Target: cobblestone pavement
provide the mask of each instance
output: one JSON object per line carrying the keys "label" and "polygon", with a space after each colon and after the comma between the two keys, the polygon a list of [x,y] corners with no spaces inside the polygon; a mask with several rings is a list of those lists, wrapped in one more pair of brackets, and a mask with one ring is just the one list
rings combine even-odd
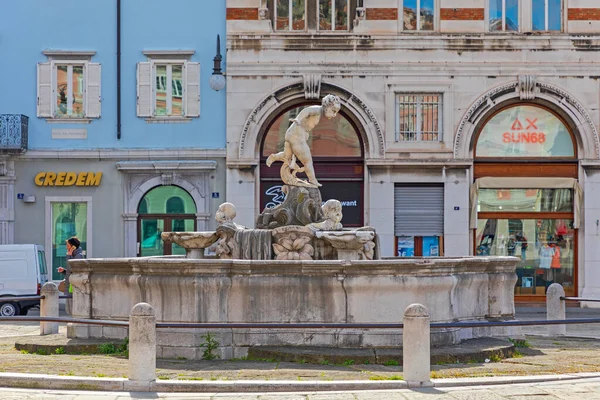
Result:
{"label": "cobblestone pavement", "polygon": [[81,400],[152,399],[163,398],[167,399],[232,400],[343,400],[433,400],[441,399],[454,400],[558,400],[600,400],[600,378],[580,380],[573,382],[556,382],[522,385],[510,385],[440,388],[409,390],[411,389],[376,391],[345,392],[297,393],[230,393],[226,394],[204,393],[158,393],[82,392],[51,390],[40,391],[17,389],[0,389],[0,398],[4,400],[37,400],[41,399],[56,400]]}

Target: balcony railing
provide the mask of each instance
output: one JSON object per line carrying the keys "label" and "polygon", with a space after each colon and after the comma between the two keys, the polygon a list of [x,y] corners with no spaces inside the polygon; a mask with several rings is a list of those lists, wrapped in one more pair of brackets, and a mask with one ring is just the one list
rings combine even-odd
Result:
{"label": "balcony railing", "polygon": [[0,153],[23,153],[27,151],[28,141],[28,117],[20,114],[0,114]]}

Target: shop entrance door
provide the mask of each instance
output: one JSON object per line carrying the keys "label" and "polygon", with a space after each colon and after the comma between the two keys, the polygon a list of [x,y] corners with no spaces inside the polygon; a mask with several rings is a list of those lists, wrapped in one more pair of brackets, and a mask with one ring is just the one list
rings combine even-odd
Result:
{"label": "shop entrance door", "polygon": [[196,231],[196,223],[195,218],[182,216],[166,216],[148,215],[142,216],[138,219],[138,236],[140,239],[139,244],[138,255],[142,257],[169,255],[185,255],[185,249],[174,243],[161,240],[161,232],[175,232]]}

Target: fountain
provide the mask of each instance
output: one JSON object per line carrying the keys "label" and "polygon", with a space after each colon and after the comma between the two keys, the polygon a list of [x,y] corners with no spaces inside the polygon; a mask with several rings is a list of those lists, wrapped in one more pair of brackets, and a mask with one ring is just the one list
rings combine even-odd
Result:
{"label": "fountain", "polygon": [[[307,140],[322,116],[333,118],[340,109],[340,99],[328,94],[321,105],[305,107],[292,122],[286,133],[283,152],[270,155],[266,163],[282,162],[280,173],[286,198],[283,203],[271,209],[265,209],[257,218],[255,230],[235,224],[236,209],[232,203],[222,203],[216,214],[217,229],[209,232],[162,232],[162,239],[178,244],[186,250],[186,257],[72,260],[73,314],[74,318],[127,319],[132,306],[141,301],[154,305],[158,322],[363,323],[400,323],[406,306],[418,302],[427,306],[433,322],[514,319],[513,289],[517,278],[515,272],[517,259],[512,257],[414,258],[380,258],[377,231],[371,227],[345,229],[342,225],[342,205],[333,198],[323,204]],[[399,347],[402,343],[402,332],[376,329],[328,330],[314,329],[228,329],[215,331],[222,358],[244,357],[252,346]],[[201,358],[202,329],[160,329],[158,333],[158,357]],[[433,345],[457,343],[468,338],[506,334],[508,328],[434,329],[431,340]],[[68,324],[68,336],[75,338],[122,338],[128,334],[123,328]],[[216,257],[204,258],[204,250],[212,247]],[[306,173],[307,181],[296,176],[301,172]]]}

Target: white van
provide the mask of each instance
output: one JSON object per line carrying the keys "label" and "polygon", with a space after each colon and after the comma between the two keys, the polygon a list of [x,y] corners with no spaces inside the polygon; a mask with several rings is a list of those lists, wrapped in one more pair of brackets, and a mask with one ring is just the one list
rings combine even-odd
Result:
{"label": "white van", "polygon": [[10,297],[14,297],[35,296],[40,294],[42,285],[48,281],[48,277],[45,258],[44,249],[42,246],[31,244],[22,244],[18,245],[0,245],[0,316],[26,315],[29,309],[35,306],[39,306],[39,300],[10,301]]}

